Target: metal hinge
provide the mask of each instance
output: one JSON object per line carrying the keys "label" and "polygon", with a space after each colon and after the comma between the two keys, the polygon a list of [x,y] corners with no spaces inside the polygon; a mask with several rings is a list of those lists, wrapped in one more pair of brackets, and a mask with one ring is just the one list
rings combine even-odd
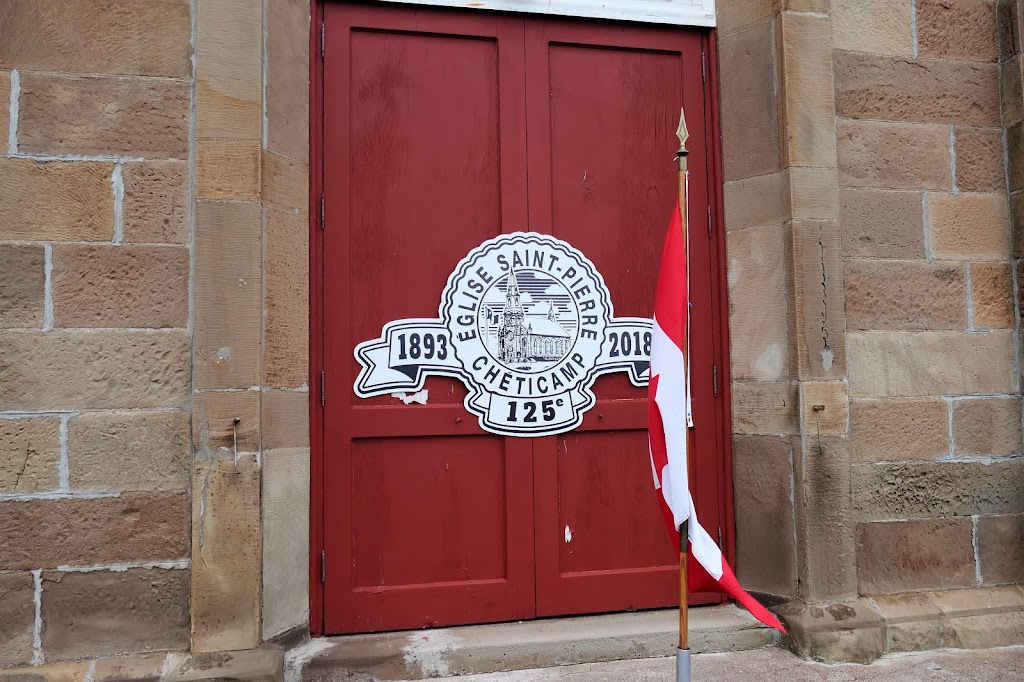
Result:
{"label": "metal hinge", "polygon": [[711,208],[712,207],[708,206],[707,211],[707,215],[708,237],[710,241],[712,234],[712,217]]}
{"label": "metal hinge", "polygon": [[324,57],[325,55],[325,23],[321,23],[321,56]]}
{"label": "metal hinge", "polygon": [[321,407],[325,406],[325,371],[322,370],[320,380],[320,397]]}
{"label": "metal hinge", "polygon": [[702,49],[702,82],[706,82],[706,54]]}
{"label": "metal hinge", "polygon": [[724,550],[723,543],[723,535],[721,527],[719,527],[718,532],[718,544],[720,549]]}
{"label": "metal hinge", "polygon": [[325,228],[325,197],[322,193],[321,197],[320,208],[320,225],[322,230],[326,229]]}
{"label": "metal hinge", "polygon": [[325,550],[322,550],[321,555],[321,582],[326,584],[326,554]]}
{"label": "metal hinge", "polygon": [[713,365],[713,392],[715,397],[719,396],[718,395],[718,374],[717,365]]}

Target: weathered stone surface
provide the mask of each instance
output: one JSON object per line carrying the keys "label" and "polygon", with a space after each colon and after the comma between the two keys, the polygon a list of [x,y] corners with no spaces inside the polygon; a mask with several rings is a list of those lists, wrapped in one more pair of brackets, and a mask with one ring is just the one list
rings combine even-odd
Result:
{"label": "weathered stone surface", "polygon": [[264,308],[265,308],[263,366],[264,385],[295,388],[309,384],[309,326],[308,245],[309,225],[304,213],[298,214],[271,209],[266,214],[266,255]]}
{"label": "weathered stone surface", "polygon": [[309,618],[308,576],[309,572],[309,447],[266,451],[263,461],[263,490],[262,503],[263,525],[263,604],[262,635],[264,640],[307,623]]}
{"label": "weathered stone surface", "polygon": [[267,390],[262,393],[261,414],[261,433],[263,449],[309,447],[309,424],[310,396],[308,392]]}
{"label": "weathered stone surface", "polygon": [[835,165],[836,154],[835,113],[833,87],[833,55],[831,43],[831,22],[827,16],[799,13],[783,12],[776,21],[777,43],[781,50],[780,77],[782,105],[782,164],[787,167],[831,167]]}
{"label": "weathered stone surface", "polygon": [[737,575],[747,589],[782,596],[795,595],[797,581],[792,476],[793,467],[791,438],[787,436],[733,436],[733,470],[736,506],[737,560]]}
{"label": "weathered stone surface", "polygon": [[970,265],[971,281],[971,301],[973,317],[973,325],[975,329],[1001,329],[1012,328],[1016,322],[1013,301],[1013,287],[1010,266],[1006,264],[976,263]]}
{"label": "weathered stone surface", "polygon": [[212,392],[203,391],[194,394],[192,424],[194,445],[198,458],[214,458],[218,450],[229,452],[254,452],[260,450],[260,393],[256,391]]}
{"label": "weathered stone surface", "polygon": [[309,200],[309,171],[308,164],[264,150],[262,154],[261,199],[264,205],[276,209],[304,215],[308,212]]}
{"label": "weathered stone surface", "polygon": [[952,647],[966,649],[988,648],[1018,644],[1024,640],[1024,594],[1019,587],[1006,586],[981,589],[961,590],[933,593],[931,597],[943,612],[944,645]]}
{"label": "weathered stone surface", "polygon": [[1019,258],[1024,255],[1024,193],[1019,192],[1011,194],[1009,198],[1011,230],[1012,236],[1011,241],[1013,248],[1013,258]]}
{"label": "weathered stone surface", "polygon": [[1019,163],[1018,160],[1024,158],[1024,122],[1019,122],[1005,128],[1007,157],[1010,161],[1008,165],[1009,189],[1013,192],[1024,189],[1024,163]]}
{"label": "weathered stone surface", "polygon": [[124,188],[123,223],[123,238],[126,243],[186,243],[189,237],[189,187],[187,162],[170,160],[123,164],[122,177]]}
{"label": "weathered stone surface", "polygon": [[799,387],[802,421],[802,433],[810,435],[845,436],[849,430],[849,400],[846,382],[836,381],[834,382],[801,382]]}
{"label": "weathered stone surface", "polygon": [[154,650],[180,649],[189,647],[189,574],[187,570],[134,569],[121,572],[100,571],[75,573],[45,572],[43,578],[42,616],[45,625],[42,636],[43,653],[47,661],[53,661]]}
{"label": "weathered stone surface", "polygon": [[784,638],[783,643],[792,650],[803,657],[830,663],[856,663],[867,664],[886,653],[885,623],[866,598],[847,601],[818,604],[806,604],[800,601],[792,601],[776,610],[789,632]]}
{"label": "weathered stone surface", "polygon": [[997,28],[994,2],[990,0],[916,0],[916,21],[917,39],[920,56],[993,62],[997,60],[998,52]]}
{"label": "weathered stone surface", "polygon": [[773,30],[771,22],[762,22],[738,32],[722,36],[719,41],[721,58],[720,74],[723,133],[723,167],[725,181],[773,173],[780,168],[780,146],[778,120],[778,108],[775,98],[775,71],[773,49]]}
{"label": "weathered stone surface", "polygon": [[937,606],[926,593],[906,593],[891,595],[877,595],[871,600],[885,621],[890,652],[900,652],[936,649],[941,647],[941,627],[940,612]]}
{"label": "weathered stone surface", "polygon": [[984,584],[1024,583],[1024,515],[994,515],[978,517],[978,537],[979,561],[982,579]]}
{"label": "weathered stone surface", "polygon": [[110,241],[113,236],[113,194],[111,188],[111,176],[114,167],[111,163],[53,162],[42,163],[33,160],[0,158],[0,187],[5,188],[0,194],[0,240],[39,240]]}
{"label": "weathered stone surface", "polygon": [[778,0],[754,0],[750,2],[723,4],[718,10],[718,28],[723,34],[772,18],[778,10]]}
{"label": "weathered stone surface", "polygon": [[1018,396],[1004,398],[977,398],[954,400],[953,405],[953,441],[954,453],[969,455],[1003,455],[1020,454],[1022,449],[1021,412],[1021,400]]}
{"label": "weathered stone surface", "polygon": [[34,593],[34,579],[30,573],[0,573],[0,612],[3,616],[0,620],[0,660],[5,665],[27,664],[32,660],[35,622]]}
{"label": "weathered stone surface", "polygon": [[936,123],[958,123],[994,126],[1000,123],[997,65],[948,60],[914,60],[896,57],[886,57],[838,51],[835,55],[835,82],[837,115],[848,118],[878,119]]}
{"label": "weathered stone surface", "polygon": [[76,0],[75,2],[54,4],[42,2],[13,3],[4,11],[3,38],[0,42],[0,67],[30,70],[186,77],[191,75],[191,23],[190,6],[188,0],[171,0],[155,3],[97,0]]}
{"label": "weathered stone surface", "polygon": [[260,516],[260,471],[254,454],[236,459],[204,460],[196,463],[193,481],[194,496],[192,517],[193,535],[198,541],[193,547],[192,594],[192,650],[201,652],[253,648],[260,643],[261,539]]}
{"label": "weathered stone surface", "polygon": [[794,444],[794,468],[797,527],[798,568],[800,575],[799,594],[802,598],[815,601],[853,599],[857,593],[856,556],[853,514],[851,506],[851,447],[848,439],[832,437],[805,437],[800,445]]}
{"label": "weathered stone surface", "polygon": [[835,160],[833,153],[829,168],[792,167],[784,170],[782,174],[783,180],[788,180],[789,186],[790,217],[794,220],[836,220],[839,216],[838,172],[834,166]]}
{"label": "weathered stone surface", "polygon": [[189,255],[187,248],[176,246],[128,246],[55,244],[53,248],[53,276],[54,321],[57,327],[144,328],[185,327],[188,321]]}
{"label": "weathered stone surface", "polygon": [[124,682],[128,680],[137,680],[156,681],[161,679],[164,666],[168,660],[168,653],[161,652],[156,654],[129,656],[117,656],[106,658],[94,659],[94,666],[92,670],[92,682]]}
{"label": "weathered stone surface", "polygon": [[42,245],[30,245],[4,244],[0,247],[0,328],[40,328],[43,323],[45,268],[44,250]]}
{"label": "weathered stone surface", "polygon": [[219,140],[199,139],[196,145],[196,196],[200,199],[231,200],[254,200],[259,198],[260,190],[260,158],[261,150],[259,140]]}
{"label": "weathered stone surface", "polygon": [[214,138],[260,140],[262,135],[262,89],[263,85],[262,24],[262,8],[260,0],[218,0],[198,4],[196,57],[197,61],[197,136],[201,138]]}
{"label": "weathered stone surface", "polygon": [[845,319],[842,264],[839,227],[836,222],[816,221],[793,221],[786,226],[787,272],[794,301],[788,319],[791,340],[790,363],[798,379],[840,380],[846,373]]}
{"label": "weathered stone surface", "polygon": [[1024,495],[1019,494],[1024,482],[1024,464],[1017,460],[997,463],[913,461],[909,462],[861,464],[853,466],[853,492],[855,513],[860,521],[920,518],[940,516],[1003,513],[1024,513]]}
{"label": "weathered stone surface", "polygon": [[798,434],[799,424],[799,407],[797,386],[790,383],[737,383],[732,384],[732,424],[734,433],[751,434]]}
{"label": "weathered stone surface", "polygon": [[999,49],[999,60],[1004,61],[1020,53],[1021,49],[1020,33],[1019,8],[1016,0],[997,0],[997,29]]}
{"label": "weathered stone surface", "polygon": [[190,108],[190,88],[188,82],[164,79],[103,77],[24,73],[21,78],[21,93],[18,128],[18,150],[22,153],[130,156],[149,158],[188,158],[188,119]]}
{"label": "weathered stone surface", "polygon": [[970,393],[993,394],[1009,393],[1015,391],[1013,339],[1009,331],[994,331],[983,334],[968,334],[957,332],[850,332],[846,334],[849,357],[849,376],[851,397],[907,397]]}
{"label": "weathered stone surface", "polygon": [[188,339],[184,332],[148,331],[82,331],[29,332],[5,332],[0,337],[0,410],[55,410],[82,409],[180,407],[187,403],[189,382]]}
{"label": "weathered stone surface", "polygon": [[310,12],[309,3],[304,0],[289,0],[268,4],[266,8],[266,106],[267,134],[266,145],[269,150],[307,163],[309,150],[308,130],[309,32]]}
{"label": "weathered stone surface", "polygon": [[218,679],[228,678],[233,681],[244,682],[276,682],[284,678],[285,651],[281,648],[273,645],[264,645],[257,649],[238,651],[220,651],[207,653],[171,654],[170,666],[162,680],[164,682],[201,682],[214,678]]}
{"label": "weathered stone surface", "polygon": [[863,523],[858,525],[857,558],[859,589],[862,594],[891,593],[914,590],[971,587],[975,586],[975,566],[972,542],[972,525],[970,517],[956,517],[941,519]]}
{"label": "weathered stone surface", "polygon": [[844,186],[857,186],[902,189],[927,189],[948,190],[951,186],[951,177],[948,126],[896,123],[840,119],[837,125],[837,150],[840,184]]}
{"label": "weathered stone surface", "polygon": [[911,28],[911,6],[906,3],[894,3],[889,0],[832,0],[830,12],[832,23],[832,43],[834,49],[890,55],[912,56],[913,42]]}
{"label": "weathered stone surface", "polygon": [[1002,123],[1005,127],[1020,122],[1024,117],[1024,83],[1022,83],[1022,68],[1024,61],[1019,54],[1011,59],[999,65],[1001,91],[1000,96],[1002,107]]}
{"label": "weathered stone surface", "polygon": [[891,461],[914,459],[929,459],[950,453],[948,418],[949,406],[942,399],[902,400],[851,400],[851,427],[853,446],[853,457],[856,462]]}
{"label": "weathered stone surface", "polygon": [[844,256],[851,257],[907,259],[924,257],[923,199],[921,192],[876,190],[842,189],[840,193],[840,222],[842,226],[842,242]]}
{"label": "weathered stone surface", "polygon": [[144,412],[90,412],[73,417],[68,423],[68,453],[71,487],[76,490],[127,491],[156,490],[187,490],[190,480],[189,474],[191,453],[189,415],[181,411],[148,411]]}
{"label": "weathered stone surface", "polygon": [[965,191],[1001,191],[1005,189],[1004,156],[1001,131],[997,128],[981,128],[957,127],[955,130],[956,184],[959,189]]}
{"label": "weathered stone surface", "polygon": [[58,488],[58,462],[60,455],[60,419],[48,417],[36,417],[24,419],[0,419],[0,493],[25,493],[52,490]]}
{"label": "weathered stone surface", "polygon": [[950,618],[969,616],[987,613],[1003,613],[1024,610],[1024,591],[1018,586],[995,586],[984,588],[975,588],[967,590],[954,590],[934,592],[928,594],[944,616]]}
{"label": "weathered stone surface", "polygon": [[196,205],[194,381],[197,389],[247,388],[260,384],[259,367],[262,310],[261,251],[262,217],[259,204],[248,202],[202,202]]}
{"label": "weathered stone surface", "polygon": [[1010,257],[1010,235],[1005,194],[963,194],[929,193],[927,197],[928,227],[931,254],[936,258],[959,259],[983,259],[1006,260]]}
{"label": "weathered stone surface", "polygon": [[187,514],[188,499],[186,493],[137,493],[93,499],[41,499],[0,502],[0,565],[10,568],[51,568],[61,565],[88,565],[144,561],[178,560],[188,555],[189,540]]}
{"label": "weathered stone surface", "polygon": [[[3,131],[9,131],[10,117],[10,112],[9,107],[0,106],[0,149],[7,152],[7,147],[4,143],[2,135]],[[11,92],[11,72],[0,69],[0,95]]]}
{"label": "weathered stone surface", "polygon": [[847,260],[845,270],[847,329],[898,329],[903,330],[926,329],[966,329],[967,323],[965,266],[960,263],[929,263],[918,261],[891,261]]}
{"label": "weathered stone surface", "polygon": [[784,173],[769,174],[725,183],[724,188],[725,218],[727,231],[743,229],[751,227],[777,225],[787,221],[791,216],[788,176]]}
{"label": "weathered stone surface", "polygon": [[788,303],[784,268],[780,266],[784,258],[783,234],[781,227],[764,227],[748,230],[730,232],[727,237],[731,348],[732,360],[732,377],[741,380],[770,381],[789,378],[789,344],[786,312]]}

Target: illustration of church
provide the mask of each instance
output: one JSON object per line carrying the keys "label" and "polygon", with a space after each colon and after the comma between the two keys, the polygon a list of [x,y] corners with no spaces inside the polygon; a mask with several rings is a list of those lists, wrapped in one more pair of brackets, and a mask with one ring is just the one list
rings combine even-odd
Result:
{"label": "illustration of church", "polygon": [[557,361],[564,357],[569,351],[572,339],[570,335],[557,321],[557,315],[553,302],[549,301],[549,309],[546,317],[527,319],[521,298],[518,282],[514,271],[509,274],[505,301],[498,330],[499,351],[501,360],[506,363],[516,363],[534,361]]}

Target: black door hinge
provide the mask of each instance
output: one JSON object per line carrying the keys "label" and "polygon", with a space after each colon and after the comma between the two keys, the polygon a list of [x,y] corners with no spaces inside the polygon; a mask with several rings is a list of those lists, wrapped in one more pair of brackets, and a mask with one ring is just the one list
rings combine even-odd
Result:
{"label": "black door hinge", "polygon": [[711,208],[712,207],[708,206],[707,211],[707,215],[708,237],[710,241],[712,234],[712,217]]}
{"label": "black door hinge", "polygon": [[321,57],[325,57],[325,23],[321,23]]}
{"label": "black door hinge", "polygon": [[716,398],[718,395],[718,374],[717,365],[713,365],[713,393]]}
{"label": "black door hinge", "polygon": [[706,53],[702,49],[702,82],[706,82]]}
{"label": "black door hinge", "polygon": [[325,550],[322,550],[321,555],[321,582],[326,584],[326,554]]}
{"label": "black door hinge", "polygon": [[322,193],[321,197],[320,208],[320,226],[323,231],[325,228],[325,197]]}
{"label": "black door hinge", "polygon": [[320,380],[320,402],[322,407],[325,406],[325,371],[322,370]]}

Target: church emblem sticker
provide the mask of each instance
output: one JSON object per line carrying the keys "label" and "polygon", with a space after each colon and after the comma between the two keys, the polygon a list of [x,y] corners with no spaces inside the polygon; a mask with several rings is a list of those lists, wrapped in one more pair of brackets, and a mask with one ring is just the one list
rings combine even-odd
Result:
{"label": "church emblem sticker", "polygon": [[439,317],[396,320],[384,325],[380,338],[358,344],[354,355],[362,367],[353,390],[361,398],[421,390],[427,376],[438,375],[458,378],[468,387],[465,408],[478,417],[481,428],[496,434],[532,437],[562,433],[577,427],[596,400],[590,388],[599,375],[624,370],[634,386],[642,387],[648,384],[652,321],[646,318],[615,318],[611,298],[600,272],[581,252],[562,240],[538,233],[512,233],[489,239],[465,256],[450,275],[439,306]]}

